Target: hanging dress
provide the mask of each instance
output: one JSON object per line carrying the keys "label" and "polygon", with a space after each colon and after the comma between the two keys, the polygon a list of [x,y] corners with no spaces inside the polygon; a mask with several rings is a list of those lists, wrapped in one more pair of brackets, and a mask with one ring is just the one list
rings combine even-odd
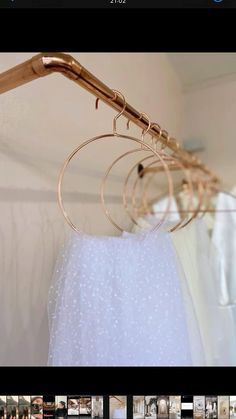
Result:
{"label": "hanging dress", "polygon": [[48,365],[70,366],[153,366],[192,365],[185,311],[175,252],[169,234],[160,228],[157,232],[147,232],[139,234],[124,234],[119,237],[107,237],[73,233],[65,245],[57,261],[49,294],[49,316],[50,338]]}
{"label": "hanging dress", "polygon": [[[200,366],[209,365],[209,356],[206,355],[206,344],[204,348],[204,337],[208,338],[205,332],[206,328],[202,314],[202,293],[199,289],[199,263],[197,247],[197,239],[195,233],[196,228],[193,222],[182,229],[169,233],[169,239],[173,244],[176,255],[178,271],[184,303],[186,320],[187,324],[191,353],[192,362],[194,366]],[[177,204],[174,197],[172,197],[170,207],[171,211],[166,219],[163,227],[167,231],[174,226],[180,221]],[[138,220],[138,225],[134,226],[133,231],[138,232],[144,231],[157,223],[157,217],[152,215],[148,215]],[[153,209],[158,215],[158,211],[162,211],[167,205],[168,198],[165,197],[153,205]],[[203,303],[203,307],[207,307],[207,303]],[[202,337],[202,328],[205,330]],[[207,333],[209,329],[207,326]]]}
{"label": "hanging dress", "polygon": [[[214,271],[214,283],[217,291],[218,309],[220,316],[220,324],[221,332],[218,337],[218,365],[225,366],[236,366],[236,240],[235,236],[236,230],[236,212],[218,212],[216,211],[211,244],[209,255],[209,261]],[[236,199],[233,197],[224,193],[219,193],[217,197],[216,210],[234,210],[236,209]]]}

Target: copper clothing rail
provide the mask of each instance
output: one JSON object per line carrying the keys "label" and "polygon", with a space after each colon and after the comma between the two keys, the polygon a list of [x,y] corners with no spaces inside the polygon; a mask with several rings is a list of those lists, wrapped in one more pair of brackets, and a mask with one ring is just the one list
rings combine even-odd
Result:
{"label": "copper clothing rail", "polygon": [[[86,69],[77,61],[71,56],[67,54],[55,53],[46,53],[44,54],[38,54],[25,62],[8,70],[0,75],[0,93],[3,93],[41,77],[57,72],[62,74],[87,90],[116,110],[120,112],[123,108],[123,99],[117,95],[114,99],[114,92]],[[170,149],[175,152],[176,156],[185,164],[198,168],[208,175],[210,175],[215,181],[219,181],[216,175],[205,165],[198,159],[179,146],[178,142],[174,138],[170,138],[168,132],[160,129],[158,125],[153,124],[149,132],[152,136],[156,138]],[[147,129],[149,125],[148,119],[141,113],[127,103],[123,115],[129,120],[143,129]]]}

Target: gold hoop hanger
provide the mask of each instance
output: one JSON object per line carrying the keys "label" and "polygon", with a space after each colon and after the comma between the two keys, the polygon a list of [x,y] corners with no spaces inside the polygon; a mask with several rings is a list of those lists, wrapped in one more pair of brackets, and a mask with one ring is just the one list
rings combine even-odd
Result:
{"label": "gold hoop hanger", "polygon": [[[175,138],[171,138],[166,130],[162,130],[159,124],[155,123],[152,123],[151,127],[156,126],[158,126],[157,127],[159,131],[159,138],[164,134],[165,140],[166,138],[166,143],[161,144],[161,155],[165,158],[167,155],[171,158],[177,158],[176,154],[177,155],[180,148],[180,144]],[[203,191],[202,185],[198,184],[198,188],[197,193],[198,193],[199,203],[198,207],[194,210],[189,210],[185,212],[191,212],[193,213],[191,217],[185,222],[182,224],[176,225],[173,230],[171,228],[170,232],[171,232],[184,227],[188,225],[193,219],[197,217],[199,209],[199,206],[201,206]],[[175,143],[176,151],[171,155],[165,151],[167,147],[171,144],[172,140]],[[188,185],[192,185],[190,187],[190,199],[189,204],[190,206],[193,199],[193,183],[189,175],[189,180],[187,181]],[[156,142],[156,150],[157,148],[158,139]],[[183,165],[182,170],[184,167]]]}
{"label": "gold hoop hanger", "polygon": [[[153,158],[153,155],[148,155],[150,156],[145,157],[140,160],[132,167],[127,176],[124,183],[123,192],[123,204],[126,211],[132,221],[137,225],[139,225],[138,224],[129,209],[127,201],[127,188],[129,180],[130,177],[137,166],[147,160]],[[166,208],[162,213],[164,214],[160,220],[160,226],[164,221],[169,211],[171,203],[170,199]],[[159,137],[161,136],[162,132],[160,125],[155,122],[150,122],[149,125],[148,130],[145,132],[148,133],[149,129],[150,129],[155,126],[158,128],[159,133]],[[162,157],[162,161],[163,160],[171,159],[171,157],[163,151],[161,149],[161,151],[157,153]],[[135,192],[134,188],[136,188],[137,182],[135,182],[132,195],[132,205],[135,210],[136,208],[136,201],[134,196],[134,192]],[[169,173],[172,184],[171,189],[171,193],[173,196],[173,181],[171,175]],[[157,146],[158,140],[157,138],[155,146],[155,150],[157,151]],[[160,158],[159,161],[154,161],[156,162],[151,163],[151,165],[155,163],[161,162]],[[153,145],[153,136],[151,136],[152,138],[152,147]],[[180,225],[179,224],[174,227],[176,228]],[[168,171],[170,172],[169,168],[167,164]],[[140,177],[141,172],[142,174],[143,169],[139,174]],[[144,115],[148,117],[146,114]]]}
{"label": "gold hoop hanger", "polygon": [[[143,141],[137,138],[125,135],[118,134],[116,130],[116,123],[119,117],[123,114],[126,107],[126,102],[124,97],[119,91],[113,90],[116,95],[119,94],[123,99],[124,106],[122,110],[114,117],[113,122],[113,129],[112,133],[103,134],[89,139],[85,141],[72,151],[69,155],[64,162],[59,174],[57,190],[57,197],[60,210],[67,223],[74,231],[78,233],[82,233],[82,230],[77,227],[70,218],[64,206],[62,195],[62,186],[65,172],[70,162],[74,157],[78,153],[85,147],[92,143],[96,141],[102,140],[107,140],[112,137],[116,137],[123,141],[124,140],[129,140],[137,144],[137,143],[143,146]],[[151,146],[145,143],[145,149],[150,151],[158,158],[159,156]],[[125,231],[117,224],[110,220],[115,227],[121,231]],[[96,106],[98,105],[98,101],[96,101]],[[110,99],[114,101],[114,98]]]}
{"label": "gold hoop hanger", "polygon": [[[181,162],[172,156],[169,155],[162,152],[162,156],[163,160],[167,162],[167,164],[170,163],[170,165],[175,165],[177,166],[177,170],[181,170],[183,172],[187,179],[187,183],[189,187],[190,197],[189,201],[188,208],[186,211],[188,214],[191,209],[193,197],[193,189],[192,180],[188,171]],[[155,177],[156,173],[154,172],[149,178],[144,186],[143,198],[142,202],[145,210],[153,214],[152,210],[151,212],[150,212],[148,207],[147,198],[147,192],[154,177]],[[178,229],[186,226],[192,219],[194,217],[191,217],[191,219],[185,220],[180,220],[177,224],[170,228],[169,232],[173,232]],[[134,184],[132,198],[132,202],[134,201],[135,193],[135,192],[139,178],[138,176]],[[158,163],[159,162],[155,161],[146,166],[146,167],[143,171]],[[155,214],[159,213],[154,211],[154,215]]]}
{"label": "gold hoop hanger", "polygon": [[[110,221],[115,226],[122,231],[118,225],[111,216],[106,206],[105,201],[104,195],[105,189],[105,185],[110,172],[115,165],[117,163],[123,158],[133,153],[143,151],[152,151],[153,155],[148,157],[158,157],[158,159],[162,164],[168,180],[169,193],[168,195],[169,197],[166,209],[161,219],[155,225],[150,231],[154,231],[160,227],[164,222],[169,210],[171,203],[171,197],[173,194],[173,184],[169,169],[167,164],[165,163],[160,154],[151,147],[148,144],[144,143],[144,137],[150,129],[151,124],[149,119],[147,115],[145,114],[149,121],[149,125],[147,129],[142,131],[142,148],[140,149],[129,150],[129,151],[123,154],[114,160],[108,168],[103,178],[101,189],[101,200],[104,211],[107,217]],[[136,225],[139,225],[137,221],[133,217],[130,213],[126,202],[124,199],[124,188],[123,190],[123,203],[124,207],[130,218]],[[130,170],[133,171],[137,164]],[[128,177],[131,173],[129,171]]]}
{"label": "gold hoop hanger", "polygon": [[[179,142],[175,139],[170,137],[168,132],[166,130],[162,130],[159,124],[154,122],[151,124],[151,128],[155,126],[157,127],[159,132],[158,135],[159,139],[164,133],[164,137],[167,142],[162,144],[160,153],[164,160],[175,160],[181,170],[184,171],[186,170],[186,175],[188,179],[187,181],[189,188],[190,193],[189,208],[185,211],[186,213],[191,212],[193,213],[187,221],[182,220],[175,226],[169,231],[172,232],[176,230],[184,227],[188,225],[198,214],[199,209],[199,205],[201,205],[203,191],[199,184],[197,189],[199,201],[200,203],[196,209],[192,211],[191,206],[193,198],[193,184],[191,178],[189,174],[187,174],[187,170],[175,156],[178,152],[180,148]],[[170,142],[175,142],[176,151],[171,155],[164,150],[172,143]],[[133,187],[132,202],[133,208],[136,204],[134,193],[135,192]],[[144,161],[151,158],[153,156],[149,156],[139,161],[134,167],[135,168],[140,162],[140,164]],[[132,171],[132,168],[126,179],[125,184],[125,188],[127,184]],[[126,192],[123,193],[125,205],[127,207]],[[157,148],[158,138],[155,145],[155,151]],[[143,200],[145,209],[146,209],[146,201]],[[147,166],[147,168],[154,164],[154,162]],[[153,143],[153,135],[152,137],[152,145]],[[144,171],[142,170],[139,175]],[[151,179],[147,182],[149,183]]]}

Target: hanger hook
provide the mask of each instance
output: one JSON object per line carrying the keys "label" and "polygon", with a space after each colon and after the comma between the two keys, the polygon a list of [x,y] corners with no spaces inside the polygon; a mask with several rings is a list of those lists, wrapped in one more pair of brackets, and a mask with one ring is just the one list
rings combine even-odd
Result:
{"label": "hanger hook", "polygon": [[[127,123],[127,131],[129,129],[130,123],[131,122],[128,118]],[[139,119],[138,117],[137,120],[139,121],[141,119],[143,115],[147,115],[146,114],[140,113]]]}
{"label": "hanger hook", "polygon": [[124,113],[126,106],[126,101],[124,95],[120,92],[116,90],[113,90],[112,88],[113,93],[114,91],[115,97],[112,99],[110,100],[114,101],[117,97],[118,94],[123,100],[123,107],[121,111],[114,117],[113,122],[113,134],[117,135],[116,123],[119,117]]}
{"label": "hanger hook", "polygon": [[[158,133],[160,138],[161,133],[162,132],[161,127],[158,123],[154,122],[152,122],[151,125],[150,129],[152,129],[155,125],[158,129],[159,131],[160,132]],[[153,146],[155,143],[153,140],[154,136],[152,135],[151,134],[152,142]],[[158,140],[156,138],[156,147],[157,145]]]}
{"label": "hanger hook", "polygon": [[100,99],[98,98],[96,98],[95,104],[95,108],[97,111],[98,107],[98,104]]}
{"label": "hanger hook", "polygon": [[148,133],[150,129],[152,124],[150,119],[148,115],[144,113],[140,113],[140,115],[139,119],[143,118],[141,117],[143,116],[147,118],[148,120],[148,126],[146,130],[143,129],[142,134],[142,138],[141,136],[143,143],[144,141],[144,136]]}
{"label": "hanger hook", "polygon": [[[98,97],[97,96],[95,103],[95,108],[97,111],[98,107],[98,106],[100,98]],[[110,99],[108,99],[112,101],[116,100],[117,96],[117,93],[114,93],[113,97]],[[114,90],[113,92],[115,92]]]}
{"label": "hanger hook", "polygon": [[164,134],[166,138],[166,143],[163,143],[161,147],[162,152],[165,148],[169,147],[168,146],[170,141],[170,138],[169,133],[165,130],[161,130],[160,135],[161,136]]}

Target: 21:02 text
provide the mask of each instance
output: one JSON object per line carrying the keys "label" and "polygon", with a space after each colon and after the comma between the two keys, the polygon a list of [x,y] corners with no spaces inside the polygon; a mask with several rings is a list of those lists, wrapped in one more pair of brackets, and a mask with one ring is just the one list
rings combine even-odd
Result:
{"label": "21:02 text", "polygon": [[127,4],[127,0],[110,0],[110,4]]}

